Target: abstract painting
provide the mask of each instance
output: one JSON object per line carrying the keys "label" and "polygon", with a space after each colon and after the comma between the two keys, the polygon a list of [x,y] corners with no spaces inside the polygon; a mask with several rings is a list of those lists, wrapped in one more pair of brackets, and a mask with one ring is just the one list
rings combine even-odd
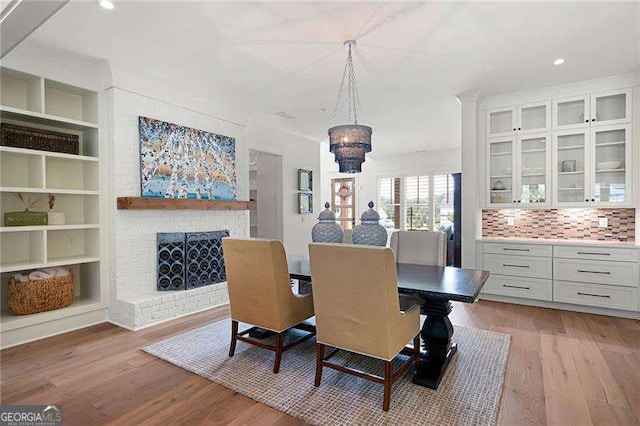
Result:
{"label": "abstract painting", "polygon": [[139,116],[139,126],[141,181],[141,192],[143,197],[214,200],[232,200],[236,198],[235,138],[230,137],[149,118]]}

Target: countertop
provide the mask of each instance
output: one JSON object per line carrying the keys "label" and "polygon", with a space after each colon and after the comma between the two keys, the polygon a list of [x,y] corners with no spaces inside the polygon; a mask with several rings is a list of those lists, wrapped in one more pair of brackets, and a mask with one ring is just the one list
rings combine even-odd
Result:
{"label": "countertop", "polygon": [[545,239],[523,238],[512,238],[486,237],[478,238],[476,241],[484,243],[501,243],[524,244],[556,245],[577,246],[611,247],[628,248],[640,248],[640,242],[634,241],[630,242],[610,241],[587,240],[579,239]]}

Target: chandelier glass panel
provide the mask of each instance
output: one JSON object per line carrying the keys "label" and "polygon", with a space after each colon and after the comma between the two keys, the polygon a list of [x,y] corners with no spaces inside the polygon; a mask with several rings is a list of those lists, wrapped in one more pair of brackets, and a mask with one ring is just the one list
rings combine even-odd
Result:
{"label": "chandelier glass panel", "polygon": [[361,173],[361,166],[365,159],[366,153],[372,151],[371,142],[372,127],[358,124],[358,109],[360,105],[352,56],[352,49],[356,44],[355,40],[350,40],[343,43],[349,49],[333,114],[334,121],[346,84],[348,105],[348,121],[353,120],[354,124],[345,124],[332,127],[328,130],[330,142],[330,152],[334,153],[336,161],[339,165],[339,173]]}

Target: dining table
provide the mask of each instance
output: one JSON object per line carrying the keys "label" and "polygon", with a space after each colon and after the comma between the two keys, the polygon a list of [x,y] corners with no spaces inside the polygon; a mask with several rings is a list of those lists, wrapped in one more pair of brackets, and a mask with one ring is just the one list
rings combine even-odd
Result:
{"label": "dining table", "polygon": [[[474,303],[489,277],[489,271],[475,269],[398,263],[396,265],[398,293],[410,295],[420,306],[421,314],[426,315],[420,334],[423,345],[420,358],[413,371],[413,383],[433,389],[437,389],[453,357],[459,348],[453,340],[454,329],[449,317],[453,308],[452,301],[467,303]],[[312,284],[311,268],[308,258],[297,257],[288,259],[289,274],[291,278]],[[410,354],[413,348],[407,348],[405,353]]]}

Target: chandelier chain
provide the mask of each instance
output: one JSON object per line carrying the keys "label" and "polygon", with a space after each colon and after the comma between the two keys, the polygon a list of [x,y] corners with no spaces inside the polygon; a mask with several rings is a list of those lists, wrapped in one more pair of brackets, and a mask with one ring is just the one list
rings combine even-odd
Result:
{"label": "chandelier chain", "polygon": [[354,122],[357,126],[358,120],[357,111],[360,107],[360,103],[353,62],[351,45],[349,44],[347,58],[343,72],[339,89],[332,117],[332,122],[335,122],[339,105],[344,91],[345,79],[347,80],[348,116],[349,121],[351,121],[353,115]]}

